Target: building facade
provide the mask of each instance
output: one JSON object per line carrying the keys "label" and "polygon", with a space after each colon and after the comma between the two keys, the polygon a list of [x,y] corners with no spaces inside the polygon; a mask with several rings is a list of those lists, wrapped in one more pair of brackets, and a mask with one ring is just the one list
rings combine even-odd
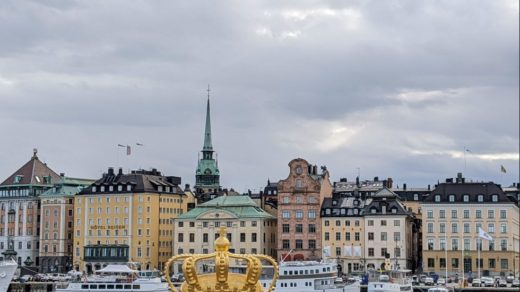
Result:
{"label": "building facade", "polygon": [[[174,249],[175,254],[189,253],[194,254],[206,254],[214,252],[213,242],[219,235],[219,228],[224,225],[227,229],[227,235],[231,245],[231,252],[243,254],[247,253],[254,254],[264,254],[276,257],[276,218],[263,210],[248,196],[222,196],[199,205],[194,209],[175,218]],[[180,266],[174,268],[176,272],[180,272]]]}
{"label": "building facade", "polygon": [[40,245],[40,273],[66,273],[72,269],[72,257],[74,213],[74,196],[83,189],[95,181],[93,180],[66,177],[60,173],[60,181],[51,188],[44,192],[40,197],[41,218],[40,227],[41,232]]}
{"label": "building facade", "polygon": [[322,167],[322,172],[318,173],[316,165],[311,165],[305,159],[298,158],[292,160],[289,164],[289,174],[287,178],[278,182],[278,242],[277,246],[278,252],[278,260],[309,260],[322,258],[322,243],[321,224],[320,207],[324,199],[332,196],[332,186],[329,180],[329,174],[325,167]]}
{"label": "building facade", "polygon": [[358,196],[351,195],[347,197],[341,197],[325,198],[321,207],[322,234],[324,250],[326,250],[330,258],[336,259],[338,266],[338,270],[339,274],[360,274],[364,272],[364,264],[365,258],[364,251],[365,235],[364,226],[365,201]]}
{"label": "building facade", "polygon": [[74,255],[73,260],[75,269],[90,273],[109,264],[125,264],[129,262],[134,263],[137,269],[162,269],[165,263],[173,254],[173,219],[187,211],[187,202],[184,191],[178,186],[182,183],[180,177],[165,176],[155,169],[149,171],[137,170],[124,174],[120,168],[117,174],[112,167],[101,178],[78,194],[75,199],[74,225]]}
{"label": "building facade", "polygon": [[[365,226],[365,240],[364,251],[367,269],[408,269],[412,270],[416,264],[413,257],[414,251],[417,247],[414,244],[414,235],[413,231],[414,217],[413,213],[407,210],[395,193],[385,187],[368,199],[366,203],[364,220]],[[391,263],[390,267],[385,266],[385,259],[390,259]]]}
{"label": "building facade", "polygon": [[[445,183],[440,183],[422,203],[423,215],[423,248],[424,270],[430,272],[457,274],[464,272],[466,276],[476,277],[480,266],[481,276],[492,275],[502,275],[510,273],[519,273],[520,242],[519,207],[510,197],[505,194],[499,185],[491,182],[466,182],[460,173],[455,180],[447,179]],[[488,233],[494,240],[487,240],[479,238],[479,228]],[[478,249],[480,249],[480,264],[478,259]]]}
{"label": "building facade", "polygon": [[60,176],[38,158],[36,149],[34,149],[33,155],[30,160],[0,184],[0,251],[4,257],[11,257],[16,259],[21,269],[21,274],[32,273],[38,272],[40,261],[39,251],[40,247],[40,209],[39,196],[60,180]]}

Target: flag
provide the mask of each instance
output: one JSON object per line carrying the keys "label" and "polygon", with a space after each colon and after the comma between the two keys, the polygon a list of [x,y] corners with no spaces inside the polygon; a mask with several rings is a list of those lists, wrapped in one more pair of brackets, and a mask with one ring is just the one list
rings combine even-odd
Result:
{"label": "flag", "polygon": [[127,156],[130,155],[131,155],[131,148],[128,144],[126,147],[126,152]]}
{"label": "flag", "polygon": [[352,246],[344,246],[344,255],[347,256],[351,256],[352,254]]}
{"label": "flag", "polygon": [[321,257],[325,258],[330,257],[330,246],[325,246],[323,249],[323,256]]}
{"label": "flag", "polygon": [[479,237],[487,240],[493,240],[493,238],[486,232],[481,228],[479,226]]}
{"label": "flag", "polygon": [[506,173],[507,172],[504,166],[502,164],[501,166],[501,172]]}

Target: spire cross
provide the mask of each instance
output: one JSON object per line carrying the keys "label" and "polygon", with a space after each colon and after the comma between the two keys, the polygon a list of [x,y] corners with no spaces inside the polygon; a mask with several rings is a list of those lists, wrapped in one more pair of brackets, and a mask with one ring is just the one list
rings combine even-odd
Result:
{"label": "spire cross", "polygon": [[210,86],[208,83],[208,90],[207,88],[208,96],[208,100],[210,96]]}

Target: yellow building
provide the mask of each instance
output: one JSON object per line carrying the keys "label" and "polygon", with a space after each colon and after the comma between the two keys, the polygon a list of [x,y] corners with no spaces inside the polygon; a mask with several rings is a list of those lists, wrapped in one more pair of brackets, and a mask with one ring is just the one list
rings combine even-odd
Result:
{"label": "yellow building", "polygon": [[90,273],[109,264],[134,263],[138,269],[162,269],[166,261],[172,256],[173,238],[173,219],[187,211],[187,202],[185,193],[179,186],[181,182],[180,177],[164,176],[155,169],[151,171],[139,170],[124,174],[120,168],[118,173],[114,172],[113,168],[109,168],[106,174],[75,197],[74,228],[74,249],[73,262],[76,269]]}
{"label": "yellow building", "polygon": [[[478,247],[480,247],[480,270],[481,276],[507,275],[517,273],[520,268],[519,256],[520,252],[520,241],[519,208],[512,199],[507,196],[499,186],[491,182],[484,183],[480,182],[466,182],[460,173],[456,180],[449,179],[444,183],[439,184],[422,203],[423,215],[423,249],[424,271],[442,273],[461,274],[463,270],[467,278],[471,272],[472,277],[478,277]],[[483,239],[479,237],[479,228],[491,236],[492,240]]]}

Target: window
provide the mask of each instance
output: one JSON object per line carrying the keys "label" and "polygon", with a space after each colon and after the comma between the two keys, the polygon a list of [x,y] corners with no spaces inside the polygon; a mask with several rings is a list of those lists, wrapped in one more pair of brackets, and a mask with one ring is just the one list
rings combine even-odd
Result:
{"label": "window", "polygon": [[282,199],[282,203],[285,204],[289,204],[289,197],[288,196],[284,196]]}
{"label": "window", "polygon": [[245,242],[246,240],[246,234],[244,233],[240,233],[240,242]]}
{"label": "window", "polygon": [[434,240],[432,239],[428,239],[428,250],[434,250]]}
{"label": "window", "polygon": [[501,251],[507,251],[507,239],[501,239],[501,244],[500,242],[501,247]]}
{"label": "window", "polygon": [[176,241],[180,242],[183,242],[183,233],[179,233],[178,236],[178,240]]}
{"label": "window", "polygon": [[449,202],[455,202],[455,195],[449,195]]}
{"label": "window", "polygon": [[494,258],[490,258],[489,260],[488,258],[488,268],[491,268],[489,269],[494,268],[492,269],[496,268],[496,260]]}
{"label": "window", "polygon": [[467,219],[469,218],[469,210],[464,210],[463,213],[464,218]]}
{"label": "window", "polygon": [[433,210],[428,210],[427,213],[427,218],[429,219],[433,219]]}
{"label": "window", "polygon": [[434,268],[435,266],[435,259],[433,258],[428,258],[428,268]]}
{"label": "window", "polygon": [[495,232],[494,223],[488,223],[488,233],[493,233]]}
{"label": "window", "polygon": [[458,250],[458,239],[454,238],[452,240],[452,250],[454,250],[454,251]]}
{"label": "window", "polygon": [[330,240],[330,236],[329,232],[325,232],[324,235],[324,240],[326,241]]}
{"label": "window", "polygon": [[445,217],[445,210],[440,210],[439,213],[439,217],[442,219],[446,218]]}
{"label": "window", "polygon": [[488,243],[488,250],[490,251],[494,251],[495,249],[495,245],[494,240],[489,240]]}
{"label": "window", "polygon": [[369,248],[368,251],[368,255],[369,257],[373,257],[374,255],[374,248]]}
{"label": "window", "polygon": [[500,219],[507,219],[507,211],[505,210],[500,210]]}
{"label": "window", "polygon": [[296,196],[296,203],[298,204],[302,204],[303,203],[303,199],[302,196]]}
{"label": "window", "polygon": [[440,195],[435,195],[434,200],[435,198],[435,202],[440,202]]}
{"label": "window", "polygon": [[324,222],[324,226],[329,226],[329,220],[325,220]]}
{"label": "window", "polygon": [[501,269],[503,270],[507,270],[508,268],[508,259],[500,259],[501,265]]}
{"label": "window", "polygon": [[308,232],[311,233],[315,233],[316,231],[316,229],[315,224],[309,224],[308,227]]}
{"label": "window", "polygon": [[381,226],[387,226],[386,222],[387,224],[386,220],[381,220],[380,224],[381,222]]}
{"label": "window", "polygon": [[494,194],[492,196],[492,202],[498,202],[498,195]]}
{"label": "window", "polygon": [[386,256],[387,252],[387,248],[381,248],[381,256],[384,257]]}
{"label": "window", "polygon": [[401,237],[400,236],[400,232],[394,232],[394,242],[400,241]]}
{"label": "window", "polygon": [[471,248],[470,243],[470,239],[466,239],[465,237],[464,242],[464,250],[470,250]]}
{"label": "window", "polygon": [[209,241],[209,237],[208,233],[203,233],[203,242],[206,243]]}
{"label": "window", "polygon": [[483,202],[484,200],[483,199],[483,195],[478,195],[477,198],[478,203],[479,202]]}
{"label": "window", "polygon": [[459,259],[457,258],[452,258],[451,261],[452,268],[458,268],[459,263]]}
{"label": "window", "polygon": [[335,251],[336,255],[337,256],[341,256],[341,247],[336,247],[336,253]]}
{"label": "window", "polygon": [[303,217],[303,211],[301,210],[296,210],[295,215],[296,219],[302,219]]}
{"label": "window", "polygon": [[458,228],[457,223],[452,223],[452,233],[456,233],[458,232]]}
{"label": "window", "polygon": [[380,235],[381,241],[387,241],[387,233],[385,232],[381,232],[381,237]]}
{"label": "window", "polygon": [[303,224],[296,224],[295,229],[296,229],[296,233],[303,233]]}
{"label": "window", "polygon": [[282,224],[282,232],[285,233],[289,233],[290,231],[290,225],[288,224]]}
{"label": "window", "polygon": [[493,219],[494,217],[494,210],[488,210],[488,219]]}
{"label": "window", "polygon": [[340,232],[336,232],[336,241],[342,240],[341,239],[341,233]]}
{"label": "window", "polygon": [[355,224],[353,224],[357,227],[360,226],[360,221],[359,220],[355,220]]}
{"label": "window", "polygon": [[433,227],[433,223],[428,223],[427,227],[428,229],[428,233],[433,233],[434,231]]}
{"label": "window", "polygon": [[440,233],[445,233],[445,225],[446,224],[442,223],[440,225]]}
{"label": "window", "polygon": [[394,220],[394,226],[400,226],[400,220]]}
{"label": "window", "polygon": [[480,218],[478,219],[482,218],[482,211],[480,210],[476,210],[476,218]]}
{"label": "window", "polygon": [[501,228],[500,226],[501,233],[507,233],[507,224],[505,223],[501,223]]}
{"label": "window", "polygon": [[440,238],[440,249],[442,250],[446,250],[446,241],[443,237],[441,240]]}
{"label": "window", "polygon": [[360,233],[359,232],[355,232],[355,241],[360,241]]}
{"label": "window", "polygon": [[369,232],[368,235],[368,240],[374,240],[374,233],[373,232]]}
{"label": "window", "polygon": [[340,220],[336,220],[335,223],[336,226],[341,226],[341,221]]}
{"label": "window", "polygon": [[464,233],[470,233],[470,224],[468,223],[464,223]]}
{"label": "window", "polygon": [[299,189],[303,188],[303,183],[302,179],[296,179],[296,183],[295,186],[298,190]]}
{"label": "window", "polygon": [[368,220],[368,226],[373,226],[374,225],[374,221],[372,220]]}
{"label": "window", "polygon": [[309,247],[308,245],[309,249],[315,249],[316,247],[316,241],[314,240],[309,240]]}
{"label": "window", "polygon": [[295,242],[296,246],[296,249],[302,249],[303,247],[303,241],[301,239],[297,239]]}
{"label": "window", "polygon": [[286,219],[290,218],[290,211],[286,210],[285,210],[283,211],[282,212],[282,218]]}
{"label": "window", "polygon": [[446,258],[440,258],[439,261],[440,264],[440,268],[446,268]]}
{"label": "window", "polygon": [[451,217],[453,218],[457,218],[457,210],[452,210],[451,213]]}
{"label": "window", "polygon": [[469,202],[469,195],[463,195],[463,201],[465,202]]}
{"label": "window", "polygon": [[308,213],[308,218],[311,219],[315,219],[316,217],[316,211],[314,210],[309,210]]}
{"label": "window", "polygon": [[251,241],[253,242],[257,242],[257,233],[252,233],[251,236]]}
{"label": "window", "polygon": [[351,239],[350,232],[346,232],[345,235],[345,239],[346,241],[350,241]]}

